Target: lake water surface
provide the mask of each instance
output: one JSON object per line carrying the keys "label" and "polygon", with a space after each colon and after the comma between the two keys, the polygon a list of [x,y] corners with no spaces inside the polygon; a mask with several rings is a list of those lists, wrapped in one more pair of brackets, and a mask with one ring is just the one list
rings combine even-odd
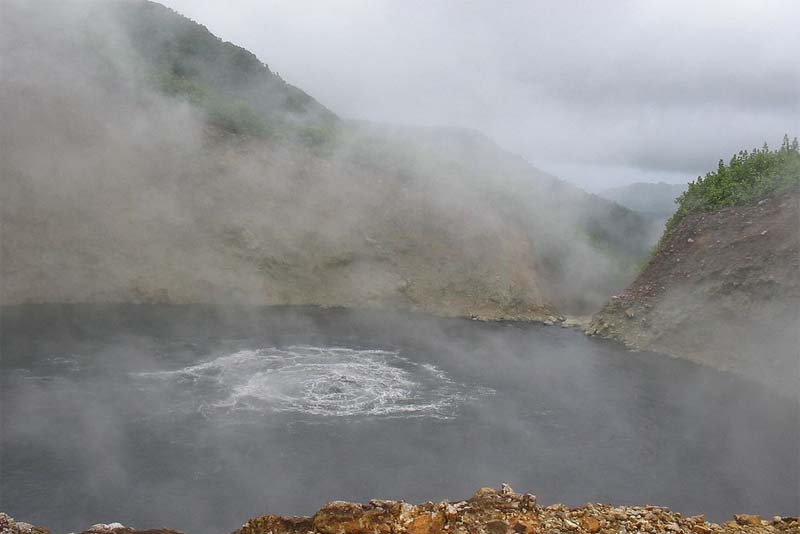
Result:
{"label": "lake water surface", "polygon": [[94,523],[117,521],[140,528],[167,526],[198,534],[230,532],[251,516],[266,514],[311,514],[328,500],[404,499],[412,502],[465,498],[480,487],[508,482],[517,490],[536,494],[541,502],[577,505],[590,501],[665,505],[685,514],[705,513],[710,520],[725,520],[733,513],[796,514],[800,511],[800,416],[798,406],[739,378],[660,355],[628,352],[618,345],[557,327],[435,318],[426,315],[302,308],[224,309],[135,305],[81,306],[18,306],[2,309],[0,343],[0,508],[18,519],[47,526],[57,532],[79,531]]}

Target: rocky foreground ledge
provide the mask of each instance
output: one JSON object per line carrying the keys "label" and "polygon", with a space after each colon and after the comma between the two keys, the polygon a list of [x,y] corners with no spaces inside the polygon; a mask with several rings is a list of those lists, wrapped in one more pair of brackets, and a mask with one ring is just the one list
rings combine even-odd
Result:
{"label": "rocky foreground ledge", "polygon": [[[800,534],[800,517],[776,517],[764,519],[756,515],[741,514],[722,524],[708,522],[702,515],[687,517],[659,506],[613,506],[602,504],[588,504],[574,509],[560,504],[543,507],[537,504],[536,497],[530,494],[518,495],[506,484],[501,489],[483,488],[467,501],[431,503],[413,505],[400,501],[373,500],[366,504],[335,502],[327,504],[312,517],[285,517],[267,515],[249,520],[232,534],[531,534],[548,533],[581,534],[685,533],[691,534],[738,533],[783,533]],[[183,534],[171,529],[138,530],[115,523],[94,525],[82,534]],[[49,534],[48,529],[17,522],[0,512],[0,534]]]}

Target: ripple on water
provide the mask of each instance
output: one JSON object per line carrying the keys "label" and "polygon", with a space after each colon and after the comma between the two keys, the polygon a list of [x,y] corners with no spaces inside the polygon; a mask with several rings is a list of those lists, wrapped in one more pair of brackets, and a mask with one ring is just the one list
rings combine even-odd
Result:
{"label": "ripple on water", "polygon": [[233,410],[268,412],[295,412],[317,416],[341,417],[345,416],[452,417],[460,404],[491,391],[485,388],[476,388],[457,383],[436,366],[412,362],[395,351],[305,346],[239,351],[199,364],[172,371],[138,373],[137,378],[166,380],[173,386],[188,388],[198,397],[199,407],[205,413],[229,413]]}

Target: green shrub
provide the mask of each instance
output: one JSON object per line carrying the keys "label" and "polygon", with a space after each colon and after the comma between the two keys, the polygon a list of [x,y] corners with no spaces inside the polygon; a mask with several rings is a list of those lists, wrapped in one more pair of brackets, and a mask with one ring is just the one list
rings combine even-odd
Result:
{"label": "green shrub", "polygon": [[161,71],[150,74],[149,79],[152,85],[166,95],[173,97],[184,98],[195,104],[201,104],[209,98],[210,90],[196,82],[185,77],[176,74],[172,72]]}
{"label": "green shrub", "polygon": [[213,98],[205,107],[208,115],[208,124],[237,135],[267,138],[271,133],[264,118],[245,102],[240,100],[230,102]]}
{"label": "green shrub", "polygon": [[238,135],[244,135],[264,138],[270,136],[272,132],[265,117],[244,100],[224,97],[209,87],[201,84],[194,80],[170,71],[155,71],[149,75],[149,80],[152,85],[161,92],[171,97],[186,100],[200,108],[205,112],[209,124],[222,130]]}
{"label": "green shrub", "polygon": [[332,144],[337,136],[334,127],[311,125],[298,127],[297,132],[297,137],[300,143],[311,148],[321,148]]}
{"label": "green shrub", "polygon": [[800,184],[800,154],[797,137],[791,143],[787,134],[778,150],[770,150],[766,143],[762,148],[749,151],[741,151],[733,156],[727,165],[721,159],[716,171],[712,171],[690,183],[687,190],[675,200],[679,207],[667,223],[667,233],[689,214],[714,211],[726,207],[742,204],[786,191]]}

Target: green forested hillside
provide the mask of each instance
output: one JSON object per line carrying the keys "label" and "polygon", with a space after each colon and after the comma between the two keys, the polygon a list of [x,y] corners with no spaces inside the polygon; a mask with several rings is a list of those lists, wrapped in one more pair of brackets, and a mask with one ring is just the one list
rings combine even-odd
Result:
{"label": "green forested hillside", "polygon": [[329,141],[338,121],[336,116],[303,91],[285,82],[249,51],[215,36],[205,27],[160,4],[148,1],[121,2],[114,6],[114,16],[126,32],[132,46],[142,61],[142,74],[160,90],[173,97],[186,99],[206,110],[211,125],[235,134],[293,140],[316,146]]}

